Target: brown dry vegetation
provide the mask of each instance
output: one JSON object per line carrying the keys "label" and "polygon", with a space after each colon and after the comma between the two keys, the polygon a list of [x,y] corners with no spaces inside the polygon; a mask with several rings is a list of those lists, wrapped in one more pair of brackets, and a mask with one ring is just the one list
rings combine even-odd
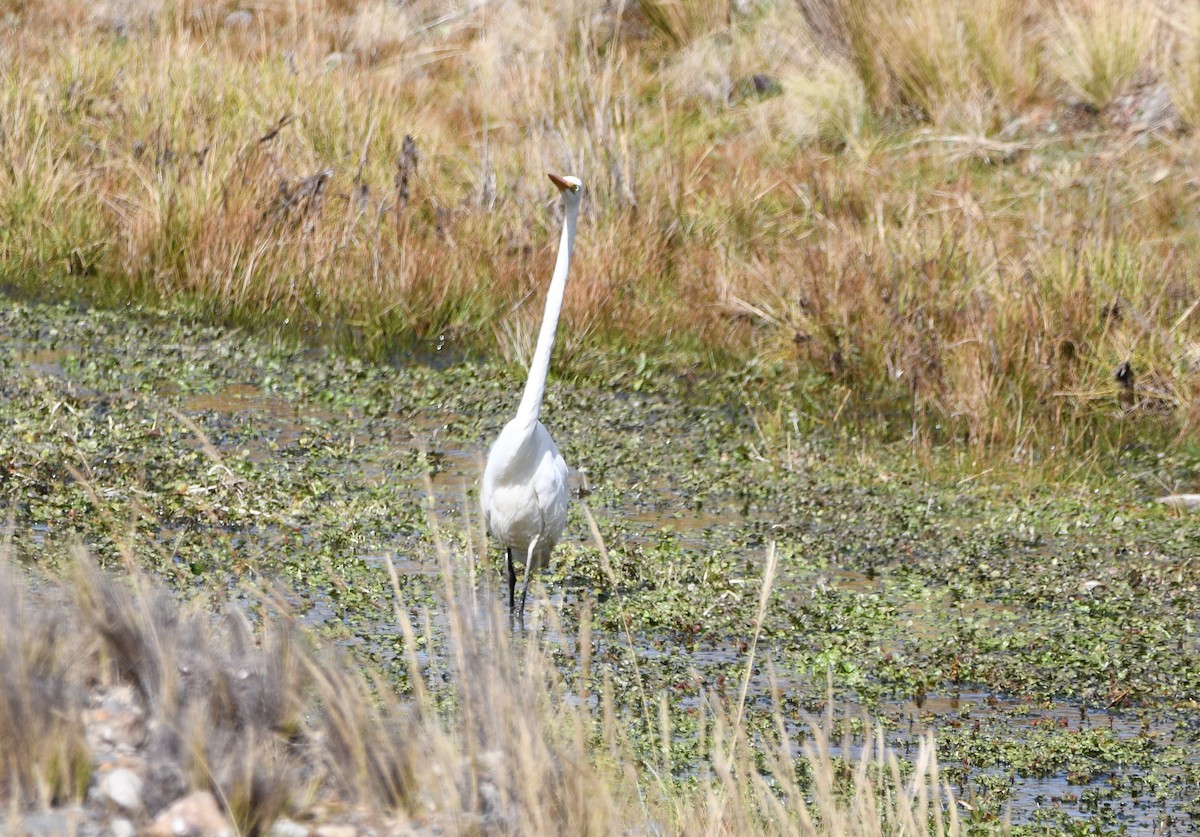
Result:
{"label": "brown dry vegetation", "polygon": [[[960,833],[950,790],[939,778],[933,741],[923,738],[913,763],[904,765],[869,728],[854,760],[832,755],[833,714],[814,720],[802,742],[790,740],[777,708],[779,739],[751,743],[739,710],[714,692],[698,710],[708,757],[703,774],[686,783],[671,778],[669,762],[660,771],[638,769],[626,719],[618,719],[611,687],[589,696],[586,652],[570,681],[552,663],[553,646],[532,638],[522,645],[494,639],[509,634],[508,619],[456,586],[451,558],[442,554],[450,630],[442,643],[426,624],[426,663],[417,662],[414,629],[395,589],[414,696],[402,699],[387,681],[364,674],[347,658],[319,648],[271,597],[249,596],[258,627],[235,605],[219,625],[204,600],[182,607],[174,594],[157,587],[127,557],[128,583],[115,582],[78,551],[72,579],[54,584],[21,576],[8,555],[0,555],[0,602],[6,630],[0,636],[0,748],[0,793],[12,833],[23,833],[20,814],[79,802],[118,766],[143,777],[142,805],[134,812],[96,803],[79,812],[73,833],[108,833],[113,819],[131,818],[141,834],[160,811],[189,792],[210,792],[236,834],[263,834],[282,816],[301,821],[308,832],[330,823],[350,823],[360,833],[612,834],[617,833],[856,835]],[[435,700],[424,680],[426,668],[450,674],[450,692]],[[591,646],[587,634],[562,641],[570,654]],[[647,708],[646,728],[658,731],[656,716]]]}
{"label": "brown dry vegetation", "polygon": [[1200,24],[1188,5],[1167,0],[1001,0],[854,0],[489,2],[216,2],[2,0],[0,17],[0,271],[10,285],[46,283],[103,299],[167,300],[225,320],[283,326],[375,356],[439,337],[521,363],[529,353],[552,256],[556,208],[542,172],[569,169],[590,188],[560,342],[559,371],[621,381],[640,352],[661,371],[733,369],[831,415],[889,419],[898,430],[1029,461],[1135,436],[1190,433],[1200,420],[1200,342],[1196,337],[1195,122],[1200,115]]}

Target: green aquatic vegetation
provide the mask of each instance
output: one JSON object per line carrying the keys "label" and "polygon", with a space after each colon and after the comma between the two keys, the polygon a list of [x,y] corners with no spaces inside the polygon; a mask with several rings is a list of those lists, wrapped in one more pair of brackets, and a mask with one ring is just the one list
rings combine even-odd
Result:
{"label": "green aquatic vegetation", "polygon": [[[1139,487],[1154,458],[1117,463],[1109,480],[1032,489],[1013,482],[932,478],[902,451],[810,435],[781,441],[757,430],[739,381],[716,378],[702,399],[687,381],[666,381],[660,391],[551,382],[544,412],[579,469],[567,537],[536,589],[547,596],[560,627],[542,637],[575,637],[588,619],[592,667],[581,672],[579,649],[565,645],[553,656],[565,680],[599,695],[607,679],[640,758],[683,787],[697,768],[707,733],[696,710],[713,692],[736,700],[749,665],[745,728],[768,740],[778,711],[797,739],[830,697],[875,715],[898,747],[927,727],[938,732],[940,757],[978,809],[978,828],[1001,822],[1007,805],[1023,828],[1063,825],[1036,801],[1038,782],[1071,786],[1070,814],[1113,828],[1103,806],[1126,805],[1137,822],[1150,822],[1161,802],[1183,818],[1197,782],[1185,756],[1197,748],[1195,695],[1200,688],[1199,522],[1149,503]],[[0,388],[9,420],[0,427],[0,492],[15,556],[53,569],[80,539],[110,568],[129,555],[186,594],[202,588],[234,599],[245,586],[280,590],[305,622],[411,689],[393,611],[397,603],[417,628],[418,653],[429,653],[443,629],[444,590],[431,545],[435,535],[473,559],[475,596],[496,596],[499,555],[484,552],[474,484],[486,441],[499,429],[515,384],[509,369],[482,363],[377,365],[143,312],[136,317],[58,306],[10,304],[0,312]],[[780,563],[752,666],[748,656],[767,551],[773,542]],[[1046,706],[1093,718],[1088,729],[1034,726]],[[397,564],[399,602],[387,578],[384,555]],[[1164,741],[1161,730],[1178,723],[1175,742]],[[596,522],[600,543],[591,535],[584,504]]]}

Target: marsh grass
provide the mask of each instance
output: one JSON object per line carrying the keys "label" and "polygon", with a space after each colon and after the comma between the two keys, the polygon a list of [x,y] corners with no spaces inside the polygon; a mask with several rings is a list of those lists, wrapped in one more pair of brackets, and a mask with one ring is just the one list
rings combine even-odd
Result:
{"label": "marsh grass", "polygon": [[3,745],[0,761],[0,793],[8,809],[19,806],[47,806],[80,800],[86,792],[91,772],[82,719],[78,710],[84,687],[79,664],[81,650],[78,636],[67,630],[57,607],[39,607],[30,602],[31,592],[17,582],[15,570],[6,561],[0,569],[0,658],[4,687],[0,699],[0,739]]}
{"label": "marsh grass", "polygon": [[1157,11],[1149,4],[1135,0],[1074,0],[1058,4],[1051,40],[1059,76],[1087,105],[1102,109],[1130,85],[1148,59],[1157,23]]}
{"label": "marsh grass", "polygon": [[987,5],[954,0],[907,0],[897,3],[880,3],[869,0],[796,0],[813,35],[826,51],[844,57],[856,70],[878,114],[907,109],[943,125],[966,124],[985,128],[994,114],[1012,114],[1034,97],[1037,81],[1038,50],[1036,28],[1030,24],[1034,9],[1024,0],[1005,0]]}
{"label": "marsh grass", "polygon": [[[706,756],[701,774],[682,779],[671,773],[671,716],[648,701],[641,716],[618,711],[611,681],[593,658],[588,619],[577,637],[563,636],[553,607],[536,606],[529,631],[516,633],[496,599],[463,585],[470,570],[439,546],[446,596],[443,633],[410,622],[401,585],[392,568],[396,612],[406,649],[408,693],[299,630],[275,596],[263,596],[247,611],[231,606],[217,619],[203,596],[185,605],[126,562],[123,581],[104,573],[79,549],[67,579],[31,586],[5,555],[1,592],[14,630],[5,633],[2,707],[22,704],[20,724],[0,726],[6,758],[0,767],[0,785],[9,811],[35,810],[83,798],[91,764],[82,717],[98,696],[132,686],[132,711],[145,718],[146,735],[134,751],[146,778],[146,817],[194,788],[211,790],[240,834],[262,834],[280,816],[341,818],[462,831],[601,834],[648,829],[673,833],[886,834],[959,834],[953,798],[938,774],[933,739],[922,740],[914,763],[901,761],[874,732],[833,745],[834,715],[802,722],[799,738],[776,701],[774,736],[751,735],[743,719],[743,703],[706,692],[698,710]],[[649,766],[640,759],[634,740],[641,735],[661,736],[663,761]],[[564,669],[551,659],[556,650],[576,657],[577,666]],[[760,598],[770,596],[770,572],[766,573]]]}
{"label": "marsh grass", "polygon": [[1172,99],[1179,111],[1181,117],[1190,125],[1200,124],[1200,9],[1185,4],[1166,17],[1166,27],[1173,37],[1174,48],[1168,52],[1163,61]]}
{"label": "marsh grass", "polygon": [[[773,403],[820,400],[819,412],[896,437],[1029,461],[1191,433],[1199,394],[1190,327],[1198,240],[1188,221],[1197,200],[1184,175],[1191,135],[1130,136],[1116,101],[1163,77],[1186,126],[1194,122],[1194,24],[1176,20],[1167,38],[1150,0],[1091,0],[1068,3],[838,0],[763,3],[582,1],[550,7],[514,0],[460,7],[434,3],[262,3],[231,24],[235,4],[164,4],[143,0],[89,6],[45,0],[4,6],[9,16],[0,34],[0,273],[5,283],[117,303],[165,304],[222,321],[284,331],[376,358],[441,345],[496,352],[520,365],[539,318],[560,215],[542,173],[569,168],[589,187],[560,339],[559,374],[643,386],[627,358],[644,356],[657,375],[735,374]],[[1127,360],[1136,375],[1115,378]]]}

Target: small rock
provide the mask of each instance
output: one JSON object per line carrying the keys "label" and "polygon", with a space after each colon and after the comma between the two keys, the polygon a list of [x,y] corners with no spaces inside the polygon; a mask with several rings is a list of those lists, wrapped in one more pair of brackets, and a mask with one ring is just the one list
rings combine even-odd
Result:
{"label": "small rock", "polygon": [[213,795],[206,791],[197,791],[177,800],[156,817],[148,832],[153,837],[232,837],[233,830],[221,811]]}
{"label": "small rock", "polygon": [[242,30],[247,29],[253,24],[254,20],[252,13],[245,10],[237,10],[229,13],[225,18],[223,26],[227,29],[233,29]]}
{"label": "small rock", "polygon": [[775,78],[765,74],[759,73],[752,75],[750,81],[756,93],[760,95],[773,96],[778,95],[782,93],[782,87],[779,81]]}
{"label": "small rock", "polygon": [[141,777],[131,770],[124,768],[118,768],[106,774],[100,779],[99,788],[101,795],[115,804],[120,808],[128,812],[139,812],[142,807],[142,795],[143,781]]}
{"label": "small rock", "polygon": [[136,837],[136,829],[132,821],[128,819],[119,817],[112,819],[109,823],[109,834],[113,837]]}
{"label": "small rock", "polygon": [[1157,502],[1179,510],[1194,511],[1200,508],[1200,494],[1176,494],[1164,496],[1157,498]]}
{"label": "small rock", "polygon": [[271,827],[269,831],[269,837],[309,837],[311,832],[308,827],[294,821],[287,819],[279,819]]}

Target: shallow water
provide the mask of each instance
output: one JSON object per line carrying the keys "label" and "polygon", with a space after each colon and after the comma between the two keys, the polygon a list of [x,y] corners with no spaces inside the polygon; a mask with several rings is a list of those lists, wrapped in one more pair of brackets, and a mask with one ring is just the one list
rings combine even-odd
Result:
{"label": "shallow water", "polygon": [[[750,680],[751,713],[764,720],[777,710],[798,741],[832,683],[839,716],[870,715],[885,723],[888,743],[904,754],[927,729],[937,731],[943,768],[968,806],[1052,830],[1076,818],[1132,834],[1185,834],[1195,828],[1200,725],[1186,695],[1195,664],[1171,658],[1173,642],[1192,649],[1195,570],[1184,559],[1200,538],[1186,527],[1110,531],[1090,507],[1051,509],[905,483],[808,445],[806,458],[764,471],[759,453],[740,455],[723,406],[683,417],[667,397],[624,397],[552,387],[546,416],[571,464],[575,510],[554,571],[539,588],[565,627],[541,637],[570,647],[581,602],[597,607],[594,659],[620,674],[632,650],[644,673],[682,709],[698,706],[704,693],[735,691],[748,663],[747,647],[767,541],[781,544],[780,574]],[[390,558],[401,577],[403,605],[418,626],[427,612],[436,632],[443,574],[430,545],[431,513],[449,547],[478,560],[476,598],[485,607],[501,594],[494,571],[500,558],[484,554],[474,489],[488,441],[504,419],[488,406],[504,398],[504,384],[442,370],[377,370],[261,347],[246,349],[224,334],[150,324],[130,339],[118,320],[88,313],[44,346],[56,309],[36,309],[34,330],[7,323],[7,373],[22,381],[12,398],[34,418],[13,445],[30,445],[13,467],[21,476],[20,545],[35,559],[78,532],[101,552],[115,535],[70,518],[70,504],[56,504],[55,457],[73,458],[127,521],[138,503],[150,508],[141,525],[165,546],[144,559],[184,578],[259,575],[297,591],[292,600],[303,621],[387,668],[399,666],[401,645],[384,564]],[[615,586],[597,569],[597,552],[578,510],[582,501],[595,513],[620,578]],[[1043,647],[1058,651],[1085,686],[1045,682],[1059,663]],[[615,628],[620,608],[635,626],[633,645]],[[1154,657],[1178,669],[1138,671],[1139,659]],[[1079,581],[1102,577],[1104,588],[1083,597]],[[204,437],[173,419],[172,409],[191,419]],[[24,499],[34,489],[48,493],[48,505]],[[1130,555],[1141,558],[1136,578],[1128,574]],[[1133,642],[1148,650],[1121,656]]]}

